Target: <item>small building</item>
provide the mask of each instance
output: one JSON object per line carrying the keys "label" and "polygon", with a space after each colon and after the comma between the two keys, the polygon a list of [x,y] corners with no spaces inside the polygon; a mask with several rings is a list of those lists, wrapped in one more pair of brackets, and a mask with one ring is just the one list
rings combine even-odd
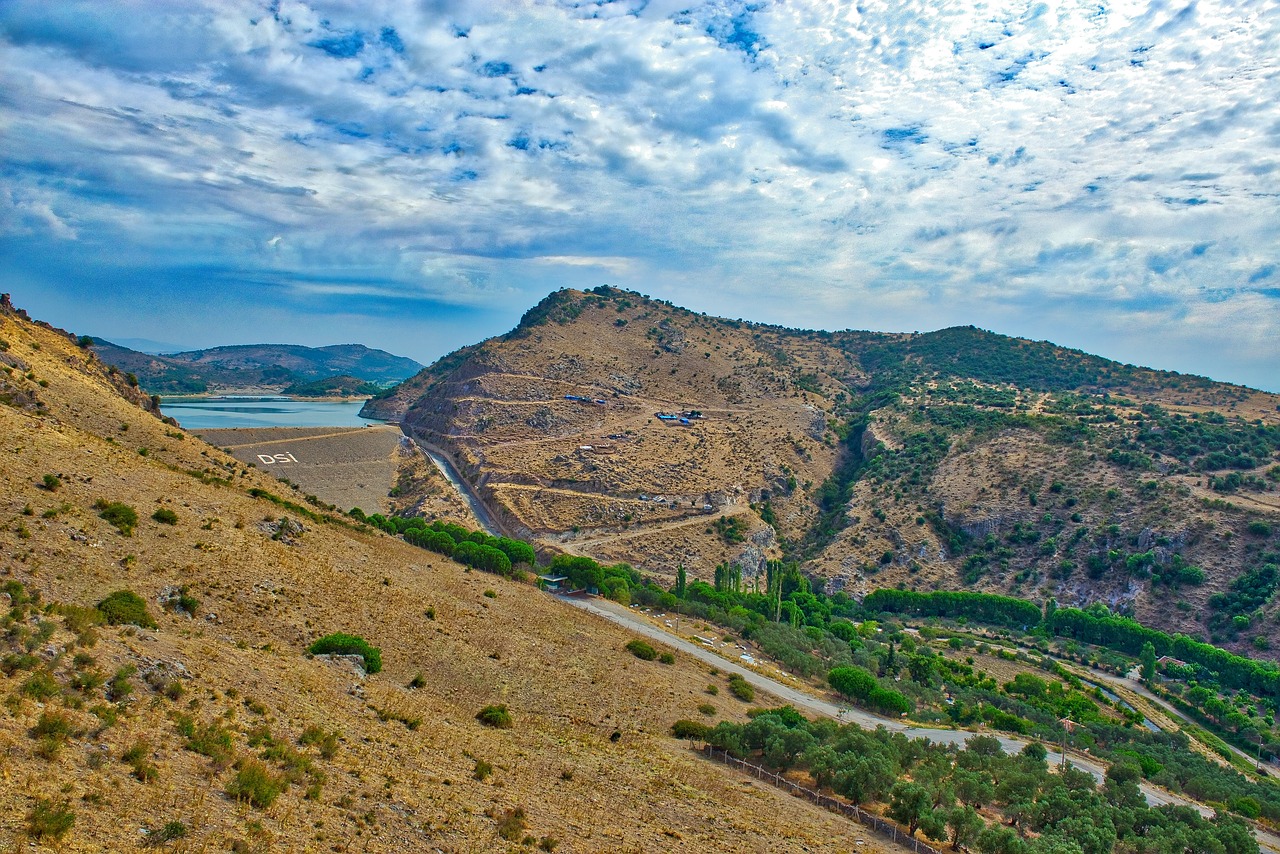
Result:
{"label": "small building", "polygon": [[559,592],[563,589],[567,589],[568,576],[550,575],[540,575],[538,578],[540,587],[549,592]]}

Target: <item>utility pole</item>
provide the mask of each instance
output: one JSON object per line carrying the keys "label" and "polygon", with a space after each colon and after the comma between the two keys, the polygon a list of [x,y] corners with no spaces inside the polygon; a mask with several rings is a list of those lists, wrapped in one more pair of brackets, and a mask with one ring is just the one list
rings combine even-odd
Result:
{"label": "utility pole", "polygon": [[1074,728],[1074,723],[1069,717],[1065,717],[1058,722],[1063,725],[1063,733],[1061,741],[1061,748],[1060,771],[1064,771],[1067,763],[1065,751],[1065,743],[1067,735]]}

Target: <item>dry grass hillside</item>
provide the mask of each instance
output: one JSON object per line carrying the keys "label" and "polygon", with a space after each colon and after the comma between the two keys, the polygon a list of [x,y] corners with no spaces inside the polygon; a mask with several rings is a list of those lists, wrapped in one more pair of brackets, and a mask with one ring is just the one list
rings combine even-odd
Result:
{"label": "dry grass hillside", "polygon": [[[794,561],[831,590],[903,585],[919,589],[974,587],[1078,605],[1100,602],[1156,625],[1210,638],[1223,645],[1268,657],[1277,617],[1275,564],[1280,558],[1280,396],[1190,376],[1124,365],[1065,348],[960,327],[922,335],[802,331],[709,317],[629,292],[603,287],[587,292],[560,290],[529,311],[513,332],[455,352],[369,405],[372,415],[401,421],[406,433],[448,452],[512,535],[533,538],[549,549],[622,561],[669,580],[679,564],[706,580],[719,562],[740,563],[748,580],[773,558]],[[656,416],[697,413],[685,423]]]}
{"label": "dry grass hillside", "polygon": [[[5,609],[0,694],[0,847],[17,850],[30,838],[67,851],[131,851],[147,845],[188,851],[474,851],[554,849],[560,851],[851,851],[854,836],[848,823],[696,758],[665,734],[673,719],[699,716],[698,705],[711,703],[717,717],[742,718],[746,706],[723,691],[712,697],[704,689],[723,678],[680,655],[673,665],[637,660],[623,649],[631,636],[552,601],[532,587],[474,571],[306,505],[298,492],[164,422],[122,394],[99,362],[67,335],[0,310],[0,437],[0,602]],[[366,677],[353,665],[306,656],[311,641],[337,631],[359,634],[381,649],[383,670]],[[103,625],[94,604],[122,589],[139,594],[156,625]],[[491,704],[506,704],[515,723],[509,730],[485,727],[475,714]],[[805,400],[780,396],[779,408],[804,409]]]}

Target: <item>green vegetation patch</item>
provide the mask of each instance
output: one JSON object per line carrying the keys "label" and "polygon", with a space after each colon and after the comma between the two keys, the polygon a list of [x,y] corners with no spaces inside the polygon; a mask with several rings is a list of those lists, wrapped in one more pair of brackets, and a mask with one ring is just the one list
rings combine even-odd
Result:
{"label": "green vegetation patch", "polygon": [[635,639],[630,641],[626,645],[626,649],[636,657],[646,661],[654,661],[658,656],[658,652],[654,647],[645,641],[640,639]]}
{"label": "green vegetation patch", "polygon": [[158,523],[170,525],[176,525],[178,521],[178,516],[174,510],[167,508],[159,508],[153,513],[151,518]]}
{"label": "green vegetation patch", "polygon": [[108,502],[101,499],[95,503],[95,509],[99,510],[99,516],[115,527],[123,536],[131,536],[138,523],[139,519],[136,510],[128,505],[118,502]]}
{"label": "green vegetation patch", "polygon": [[514,723],[513,718],[505,704],[485,706],[476,716],[476,720],[486,726],[498,729],[511,729]]}
{"label": "green vegetation patch", "polygon": [[125,589],[113,592],[98,603],[96,607],[110,625],[118,625],[129,624],[153,629],[159,626],[149,612],[145,600],[133,591]]}
{"label": "green vegetation patch", "polygon": [[358,655],[363,658],[365,671],[370,674],[378,673],[382,668],[381,649],[371,646],[363,637],[342,633],[335,633],[324,636],[312,643],[307,651],[314,655],[328,654],[345,655]]}
{"label": "green vegetation patch", "polygon": [[246,802],[260,809],[266,809],[270,807],[287,786],[287,780],[282,776],[275,774],[263,763],[255,759],[248,759],[241,762],[236,773],[225,789],[227,794],[238,801]]}

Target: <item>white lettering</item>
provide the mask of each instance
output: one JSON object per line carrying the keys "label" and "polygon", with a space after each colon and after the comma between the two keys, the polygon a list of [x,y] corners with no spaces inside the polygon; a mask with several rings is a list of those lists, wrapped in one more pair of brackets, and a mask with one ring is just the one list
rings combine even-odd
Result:
{"label": "white lettering", "polygon": [[272,456],[263,454],[258,454],[258,459],[264,464],[271,464],[275,462],[274,458]]}

